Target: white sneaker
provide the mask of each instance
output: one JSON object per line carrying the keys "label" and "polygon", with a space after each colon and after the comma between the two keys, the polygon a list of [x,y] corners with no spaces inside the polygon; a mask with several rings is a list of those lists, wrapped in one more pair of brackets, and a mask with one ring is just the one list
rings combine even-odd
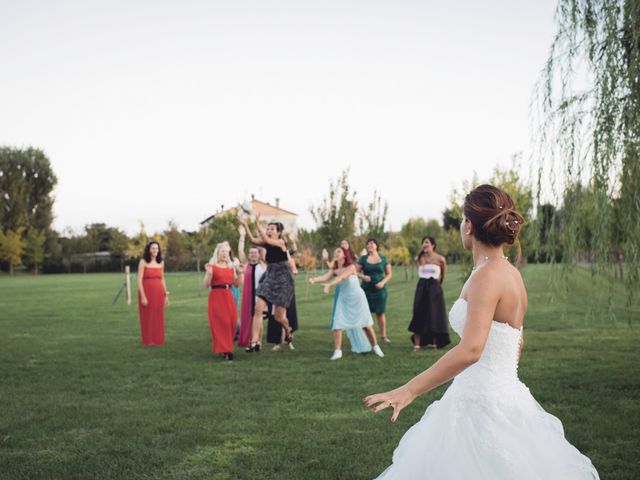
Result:
{"label": "white sneaker", "polygon": [[379,345],[375,345],[373,348],[373,351],[378,357],[383,358],[384,356],[384,354]]}
{"label": "white sneaker", "polygon": [[330,360],[337,360],[342,358],[342,350],[335,350]]}

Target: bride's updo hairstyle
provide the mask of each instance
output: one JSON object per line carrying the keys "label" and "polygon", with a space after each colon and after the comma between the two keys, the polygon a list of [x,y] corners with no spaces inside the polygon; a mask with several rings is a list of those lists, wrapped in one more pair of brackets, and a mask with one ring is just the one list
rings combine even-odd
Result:
{"label": "bride's updo hairstyle", "polygon": [[471,191],[465,198],[463,209],[464,214],[474,227],[473,235],[482,242],[495,247],[505,244],[512,245],[516,240],[521,227],[524,223],[524,217],[516,210],[512,198],[504,191],[491,185],[483,184]]}

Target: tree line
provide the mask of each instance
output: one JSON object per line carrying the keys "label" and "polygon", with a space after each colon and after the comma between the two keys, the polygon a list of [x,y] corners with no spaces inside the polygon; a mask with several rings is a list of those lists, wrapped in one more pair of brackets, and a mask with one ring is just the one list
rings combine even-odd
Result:
{"label": "tree line", "polygon": [[[389,231],[387,219],[388,204],[377,191],[370,201],[361,201],[349,182],[349,169],[330,182],[328,193],[320,204],[311,206],[310,211],[316,225],[312,230],[301,229],[296,238],[287,238],[289,244],[296,247],[296,260],[304,271],[321,266],[320,252],[325,248],[330,252],[344,239],[350,239],[358,253],[370,237],[376,238],[382,246],[381,251],[396,265],[410,265],[421,249],[421,239],[428,235],[436,238],[439,252],[447,257],[450,263],[470,263],[469,253],[463,250],[459,232],[464,194],[477,184],[487,182],[501,187],[509,193],[524,216],[530,220],[521,232],[521,244],[509,253],[515,260],[533,262],[561,261],[567,248],[582,261],[589,262],[598,220],[594,212],[597,198],[593,189],[579,185],[567,191],[560,208],[550,204],[543,204],[534,211],[533,187],[521,177],[519,161],[516,157],[508,169],[495,169],[491,177],[481,180],[475,177],[464,182],[451,194],[449,205],[438,219],[410,218],[395,232]],[[0,269],[11,273],[19,266],[28,271],[52,273],[105,271],[120,271],[128,264],[135,266],[147,242],[153,239],[160,244],[165,254],[167,270],[199,270],[219,241],[227,240],[235,247],[239,238],[237,217],[230,215],[217,215],[206,225],[195,231],[182,230],[170,221],[164,231],[150,233],[142,223],[137,234],[129,236],[119,228],[98,222],[86,225],[81,232],[66,231],[58,232],[52,228],[53,189],[58,181],[43,151],[34,148],[20,149],[1,147],[0,155]],[[579,210],[582,221],[571,233],[562,228],[570,210],[573,216]],[[621,234],[614,227],[609,240],[614,257],[621,255]]]}

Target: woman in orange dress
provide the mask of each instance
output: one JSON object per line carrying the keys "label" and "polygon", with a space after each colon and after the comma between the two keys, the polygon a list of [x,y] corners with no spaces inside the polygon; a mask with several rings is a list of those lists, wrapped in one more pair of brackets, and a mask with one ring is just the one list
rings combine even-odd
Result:
{"label": "woman in orange dress", "polygon": [[239,276],[244,272],[243,266],[239,266],[236,271],[230,257],[230,248],[228,242],[218,243],[210,261],[205,266],[206,271],[203,283],[204,287],[210,290],[208,298],[208,317],[212,340],[212,352],[220,355],[226,360],[230,361],[234,359],[233,350],[233,343],[237,322],[237,306],[232,293],[231,286],[238,287],[240,282]]}
{"label": "woman in orange dress", "polygon": [[145,246],[143,257],[139,263],[137,275],[138,279],[138,302],[142,342],[143,346],[158,346],[165,344],[165,332],[164,313],[165,305],[168,305],[168,293],[164,278],[164,265],[160,245],[155,241],[151,241]]}

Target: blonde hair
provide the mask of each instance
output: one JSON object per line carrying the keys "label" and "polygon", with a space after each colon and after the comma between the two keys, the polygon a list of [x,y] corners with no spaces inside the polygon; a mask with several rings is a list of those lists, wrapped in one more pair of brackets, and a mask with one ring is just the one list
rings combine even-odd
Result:
{"label": "blonde hair", "polygon": [[[209,262],[210,264],[214,264],[219,263],[220,253],[223,249],[227,249],[229,252],[231,249],[229,244],[227,241],[223,241],[225,242],[218,243],[215,248],[211,258],[210,258]],[[229,258],[228,262],[230,266],[231,264],[232,266],[232,260],[233,259]]]}

